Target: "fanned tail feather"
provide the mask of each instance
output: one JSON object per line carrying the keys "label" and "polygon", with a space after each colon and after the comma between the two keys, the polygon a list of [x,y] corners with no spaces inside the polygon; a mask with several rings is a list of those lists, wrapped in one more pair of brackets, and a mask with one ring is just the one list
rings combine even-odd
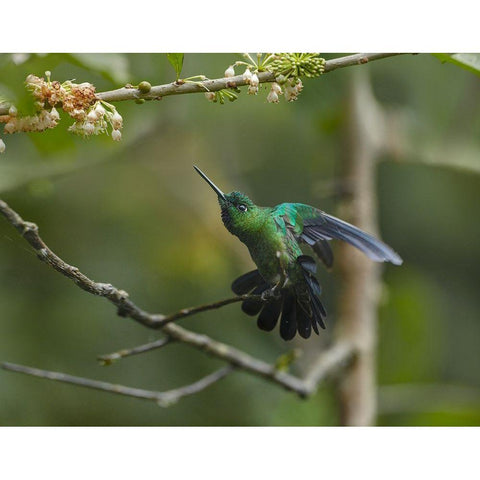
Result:
{"label": "fanned tail feather", "polygon": [[[311,257],[303,255],[296,259],[303,271],[305,282],[304,289],[300,293],[290,287],[282,290],[279,298],[275,298],[267,302],[255,299],[247,299],[242,302],[242,311],[251,316],[258,315],[257,326],[264,331],[272,331],[280,320],[280,337],[287,341],[293,339],[297,332],[304,338],[310,338],[312,329],[318,336],[319,332],[318,325],[324,329],[325,325],[326,312],[320,300],[321,288],[315,276],[316,270],[316,263]],[[257,270],[246,273],[232,283],[232,290],[239,295],[250,293],[254,295],[260,295],[271,287],[261,276]]]}
{"label": "fanned tail feather", "polygon": [[293,339],[296,333],[297,329],[297,304],[295,295],[292,291],[288,291],[284,294],[282,314],[280,324],[280,334],[281,338],[287,341]]}
{"label": "fanned tail feather", "polygon": [[309,310],[311,313],[310,318],[314,331],[318,334],[317,323],[323,329],[327,328],[324,322],[327,316],[326,311],[320,299],[321,292],[321,288],[315,276],[316,270],[316,264],[312,257],[304,255],[297,257],[297,262],[301,265],[308,289],[309,297]]}
{"label": "fanned tail feather", "polygon": [[254,270],[240,276],[232,283],[231,288],[234,293],[238,295],[243,295],[248,293],[252,291],[256,287],[264,283],[265,283],[258,270]]}

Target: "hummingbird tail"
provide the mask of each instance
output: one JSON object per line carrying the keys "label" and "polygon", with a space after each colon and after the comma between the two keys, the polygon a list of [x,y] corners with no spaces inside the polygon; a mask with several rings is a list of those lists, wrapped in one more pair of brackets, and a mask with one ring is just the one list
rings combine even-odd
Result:
{"label": "hummingbird tail", "polygon": [[[315,262],[311,257],[302,255],[296,259],[303,271],[305,282],[302,289],[286,288],[281,291],[281,296],[268,302],[255,299],[247,299],[242,302],[242,311],[251,316],[258,315],[257,326],[263,331],[272,331],[280,320],[280,335],[283,340],[292,340],[297,332],[304,338],[310,338],[312,327],[317,335],[319,334],[318,325],[324,329],[325,325],[326,312],[320,300],[321,288],[315,276],[316,268]],[[253,295],[260,295],[273,286],[264,281],[258,270],[254,270],[243,275],[235,280],[232,284],[232,291],[238,295],[243,295],[249,293]]]}
{"label": "hummingbird tail", "polygon": [[[323,329],[327,328],[324,322],[327,316],[326,311],[320,299],[321,292],[321,288],[315,275],[316,271],[316,263],[312,257],[305,255],[297,257],[297,261],[303,269],[303,273],[308,289],[308,300],[300,302],[300,306],[311,322],[314,332],[319,334],[317,324]],[[299,329],[299,334],[303,336],[301,331]],[[303,300],[304,296],[298,297]]]}

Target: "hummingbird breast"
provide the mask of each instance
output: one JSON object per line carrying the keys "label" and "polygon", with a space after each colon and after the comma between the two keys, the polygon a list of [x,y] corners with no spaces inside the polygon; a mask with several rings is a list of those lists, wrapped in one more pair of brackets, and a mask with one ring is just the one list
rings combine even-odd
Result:
{"label": "hummingbird breast", "polygon": [[244,240],[242,239],[249,249],[250,254],[258,269],[262,277],[269,283],[273,285],[280,281],[283,278],[290,278],[296,276],[296,258],[303,254],[296,239],[290,231],[284,232],[280,231],[274,219],[270,218],[264,224],[255,234]]}

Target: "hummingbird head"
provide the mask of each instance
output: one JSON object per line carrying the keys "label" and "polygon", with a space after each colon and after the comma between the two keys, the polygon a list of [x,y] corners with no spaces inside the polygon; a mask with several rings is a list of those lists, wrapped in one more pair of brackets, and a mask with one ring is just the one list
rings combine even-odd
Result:
{"label": "hummingbird head", "polygon": [[259,229],[265,221],[263,209],[254,204],[250,198],[244,194],[236,191],[226,194],[221,191],[200,169],[194,166],[195,169],[217,194],[219,203],[221,208],[221,215],[223,223],[229,232],[235,235],[244,241],[249,233]]}

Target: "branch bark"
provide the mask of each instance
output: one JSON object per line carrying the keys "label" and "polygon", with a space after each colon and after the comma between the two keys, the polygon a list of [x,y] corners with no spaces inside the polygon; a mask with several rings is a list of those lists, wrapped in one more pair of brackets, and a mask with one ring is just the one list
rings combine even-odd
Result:
{"label": "branch bark", "polygon": [[231,366],[226,366],[195,382],[179,388],[170,390],[163,392],[159,392],[135,388],[70,375],[64,373],[56,372],[5,362],[0,366],[6,370],[26,374],[32,376],[75,385],[141,399],[152,400],[156,402],[161,406],[168,406],[178,401],[183,397],[197,393],[217,382],[229,374],[235,369]]}
{"label": "branch bark", "polygon": [[[213,92],[232,87],[239,87],[247,85],[241,74],[230,78],[221,78],[209,80],[201,82],[189,82],[181,84],[176,82],[162,85],[152,86],[151,90],[147,93],[143,93],[138,89],[125,87],[109,91],[101,92],[97,93],[98,99],[109,102],[115,102],[142,99],[149,100],[156,99],[160,99],[166,96],[183,94]],[[358,65],[363,65],[370,62],[386,58],[404,54],[402,53],[358,53],[326,61],[324,73],[328,73],[338,69]],[[258,76],[260,83],[273,82],[275,78],[274,74],[267,72],[261,72]],[[0,104],[0,115],[4,115],[8,114],[9,104]]]}
{"label": "branch bark", "polygon": [[[208,91],[213,92],[232,87],[239,87],[247,85],[241,74],[233,77],[215,79],[197,83],[186,83],[182,84],[172,83],[164,85],[153,86],[148,93],[142,94],[138,89],[124,88],[106,92],[101,92],[97,94],[98,98],[105,101],[112,102],[131,100],[135,100],[140,98],[147,99],[160,99],[166,96],[193,93],[204,93]],[[326,61],[324,73],[328,73],[340,68],[365,64],[369,62],[397,55],[401,55],[401,53],[360,53]],[[275,79],[275,74],[268,72],[262,72],[258,74],[259,83],[273,82]]]}

